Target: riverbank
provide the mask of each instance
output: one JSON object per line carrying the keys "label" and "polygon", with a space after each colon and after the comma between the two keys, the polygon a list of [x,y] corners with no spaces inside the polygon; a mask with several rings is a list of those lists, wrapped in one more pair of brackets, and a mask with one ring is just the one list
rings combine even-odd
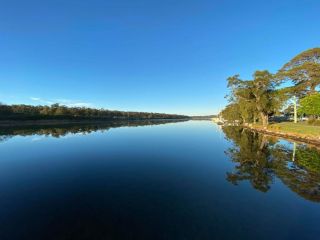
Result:
{"label": "riverbank", "polygon": [[92,119],[92,120],[85,119],[81,120],[66,120],[60,119],[62,120],[1,120],[0,123],[0,127],[7,127],[28,126],[48,126],[61,125],[82,124],[103,124],[113,122],[147,122],[145,121],[152,122],[162,122],[160,121],[166,122],[173,121],[171,122],[182,121],[186,121],[191,119],[116,119],[96,120]]}
{"label": "riverbank", "polygon": [[282,123],[273,123],[269,125],[267,129],[263,128],[262,125],[254,124],[256,125],[246,125],[245,127],[258,132],[286,139],[290,139],[296,141],[310,144],[320,146],[320,126],[315,126],[309,125],[305,123],[300,123],[284,122]]}

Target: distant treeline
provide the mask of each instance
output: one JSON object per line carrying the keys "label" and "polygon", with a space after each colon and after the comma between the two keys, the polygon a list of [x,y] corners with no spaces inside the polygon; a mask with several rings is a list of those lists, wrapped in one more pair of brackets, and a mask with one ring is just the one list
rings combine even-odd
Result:
{"label": "distant treeline", "polygon": [[103,109],[99,109],[83,107],[68,107],[63,105],[55,104],[50,106],[46,106],[18,105],[10,105],[0,104],[0,120],[105,120],[128,119],[133,120],[144,119],[185,119],[189,118],[188,116],[173,114],[156,113],[140,112],[135,112],[115,111]]}
{"label": "distant treeline", "polygon": [[210,119],[218,117],[217,115],[209,115],[205,116],[192,116],[190,117],[194,120],[210,120]]}

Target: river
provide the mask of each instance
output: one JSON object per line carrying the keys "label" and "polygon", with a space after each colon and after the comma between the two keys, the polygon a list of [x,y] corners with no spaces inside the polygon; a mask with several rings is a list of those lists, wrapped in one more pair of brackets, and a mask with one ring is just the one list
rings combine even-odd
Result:
{"label": "river", "polygon": [[175,239],[318,239],[320,235],[320,150],[314,147],[266,136],[236,127],[221,127],[209,121],[161,122],[124,123],[110,123],[103,125],[89,125],[6,128],[0,129],[0,240],[47,239]]}

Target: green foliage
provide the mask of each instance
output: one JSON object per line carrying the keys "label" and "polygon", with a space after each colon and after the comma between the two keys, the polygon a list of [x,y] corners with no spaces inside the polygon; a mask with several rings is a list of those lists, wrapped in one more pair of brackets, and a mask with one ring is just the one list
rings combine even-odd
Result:
{"label": "green foliage", "polygon": [[256,71],[254,74],[254,79],[252,82],[252,90],[255,100],[256,107],[260,115],[263,125],[268,124],[268,117],[274,114],[278,110],[282,103],[280,96],[281,96],[275,88],[277,84],[275,80],[273,75],[267,71]]}
{"label": "green foliage", "polygon": [[234,104],[238,104],[239,119],[242,119],[243,122],[255,122],[256,118],[260,119],[265,127],[268,123],[268,117],[272,115],[279,110],[283,103],[284,99],[283,94],[280,94],[280,91],[276,90],[277,82],[272,74],[267,71],[256,71],[253,76],[253,80],[241,80],[238,74],[228,78],[228,86],[230,90],[229,101]]}
{"label": "green foliage", "polygon": [[320,94],[318,93],[314,94],[312,94],[307,96],[300,100],[300,107],[298,112],[301,114],[303,114],[315,116],[320,116]]}
{"label": "green foliage", "polygon": [[315,93],[316,89],[320,84],[320,48],[315,48],[304,51],[296,56],[282,67],[278,74],[279,78],[287,79],[291,80],[295,85],[295,91],[299,92],[300,91],[306,91],[310,93]]}
{"label": "green foliage", "polygon": [[256,114],[256,109],[254,103],[255,102],[250,101],[246,101],[242,99],[240,99],[238,103],[239,107],[239,113],[241,116],[242,120],[244,123],[248,123],[253,122]]}
{"label": "green foliage", "polygon": [[[285,104],[290,102],[288,100],[294,100],[294,115],[296,118],[296,106],[298,106],[299,99],[303,98],[307,95],[313,94],[317,92],[317,88],[320,84],[320,48],[313,48],[299,54],[283,66],[278,73],[274,75],[267,71],[256,71],[253,75],[253,80],[241,80],[239,75],[235,75],[227,79],[228,84],[227,85],[230,90],[230,94],[227,96],[230,103],[238,104],[239,120],[243,122],[255,122],[257,118],[265,128],[268,124],[269,117],[281,112]],[[320,109],[318,103],[310,103],[312,100],[305,100],[302,104],[304,108],[300,110],[299,114],[311,114],[319,116],[318,110]],[[280,84],[288,81],[294,82],[294,86],[279,88]]]}
{"label": "green foliage", "polygon": [[221,115],[224,120],[231,122],[235,122],[241,120],[241,115],[239,105],[240,104],[234,103],[228,105],[222,110]]}
{"label": "green foliage", "polygon": [[316,173],[320,173],[320,154],[318,150],[314,148],[308,148],[305,146],[301,146],[297,149],[296,156],[296,160],[297,164],[298,164],[309,171]]}
{"label": "green foliage", "polygon": [[172,114],[156,113],[138,112],[134,112],[112,111],[104,109],[99,109],[80,107],[68,107],[58,104],[54,104],[50,106],[41,106],[19,105],[0,105],[0,120],[44,120],[48,119],[50,120],[54,119],[75,120],[102,120],[125,119],[184,119],[189,118],[188,116]]}

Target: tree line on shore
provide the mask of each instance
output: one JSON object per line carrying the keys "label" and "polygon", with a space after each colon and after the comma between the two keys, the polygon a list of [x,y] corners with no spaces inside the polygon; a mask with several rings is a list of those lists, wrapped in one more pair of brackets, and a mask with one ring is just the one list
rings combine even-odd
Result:
{"label": "tree line on shore", "polygon": [[115,111],[103,109],[90,108],[84,107],[68,107],[63,105],[55,104],[50,106],[46,106],[18,105],[10,105],[0,104],[0,120],[109,120],[128,119],[132,120],[147,119],[186,119],[190,117],[183,115],[171,114],[159,113],[137,112]]}
{"label": "tree line on shore", "polygon": [[294,122],[297,122],[297,115],[307,116],[314,121],[320,116],[320,94],[318,90],[320,83],[320,48],[314,48],[305,51],[297,55],[287,63],[275,74],[271,73],[267,70],[255,71],[253,75],[253,79],[247,80],[241,79],[239,75],[230,76],[227,80],[229,92],[227,96],[229,104],[222,110],[220,114],[223,119],[227,121],[247,124],[259,122],[265,127],[268,125],[270,117],[278,115],[285,112],[289,113],[293,112],[294,118]]}

